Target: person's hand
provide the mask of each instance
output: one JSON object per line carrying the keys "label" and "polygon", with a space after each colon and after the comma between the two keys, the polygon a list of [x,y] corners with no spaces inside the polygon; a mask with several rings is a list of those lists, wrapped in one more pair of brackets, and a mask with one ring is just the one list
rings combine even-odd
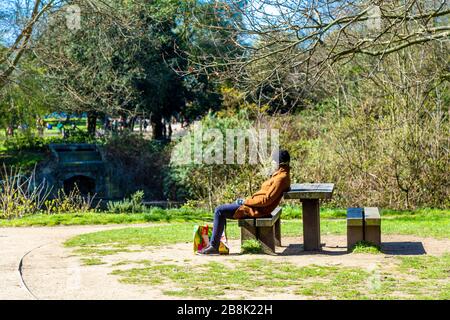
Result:
{"label": "person's hand", "polygon": [[240,198],[236,200],[236,204],[241,205],[243,205],[244,201],[244,199]]}

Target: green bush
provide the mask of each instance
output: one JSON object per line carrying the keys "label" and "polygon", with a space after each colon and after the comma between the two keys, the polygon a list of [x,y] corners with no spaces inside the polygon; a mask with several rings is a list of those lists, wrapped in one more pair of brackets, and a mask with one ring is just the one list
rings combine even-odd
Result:
{"label": "green bush", "polygon": [[125,133],[118,135],[114,135],[108,139],[103,149],[106,158],[115,174],[115,184],[120,185],[120,192],[126,195],[131,194],[137,190],[143,190],[148,199],[166,199],[177,200],[172,197],[165,196],[164,191],[164,175],[167,171],[167,167],[169,162],[169,154],[166,142],[154,140],[149,140],[140,135],[131,133]]}
{"label": "green bush", "polygon": [[262,247],[260,242],[256,240],[252,239],[250,240],[245,240],[241,246],[241,252],[244,254],[257,254],[262,252]]}
{"label": "green bush", "polygon": [[49,144],[50,143],[83,143],[104,144],[105,140],[101,138],[97,138],[90,135],[87,131],[83,131],[78,129],[73,129],[67,128],[65,129],[66,133],[66,138],[58,137],[47,138]]}
{"label": "green bush", "polygon": [[98,205],[95,208],[93,205],[95,196],[83,196],[79,190],[77,186],[67,194],[63,189],[58,190],[56,198],[46,200],[43,206],[47,214],[59,214],[63,213],[68,214],[75,212],[92,213],[97,211]]}
{"label": "green bush", "polygon": [[353,253],[362,253],[377,254],[381,253],[381,248],[378,246],[373,244],[373,243],[365,241],[361,241],[357,242],[352,250]]}
{"label": "green bush", "polygon": [[47,144],[46,140],[44,138],[36,136],[30,133],[24,132],[26,133],[19,133],[5,140],[4,146],[7,150],[14,151],[30,150],[37,151],[45,151]]}
{"label": "green bush", "polygon": [[18,133],[12,137],[5,140],[4,145],[5,148],[10,151],[46,151],[49,144],[68,143],[92,143],[101,144],[105,143],[105,140],[95,138],[91,136],[86,132],[78,130],[67,129],[67,138],[59,137],[48,137],[46,138],[35,135],[30,132]]}
{"label": "green bush", "polygon": [[10,171],[4,166],[0,173],[0,219],[5,218],[9,219],[14,218],[20,218],[27,215],[42,214],[42,213],[53,214],[80,212],[88,213],[96,211],[97,207],[93,208],[94,197],[89,196],[87,197],[83,196],[77,188],[67,194],[61,189],[57,191],[57,195],[51,199],[50,194],[51,190],[46,184],[44,180],[38,184],[34,182],[35,170],[27,175],[22,174],[19,168],[15,168]]}
{"label": "green bush", "polygon": [[[183,165],[178,165],[174,163],[169,168],[166,175],[165,188],[175,190],[186,199],[194,201],[199,205],[206,207],[211,210],[219,204],[223,203],[232,202],[239,198],[245,197],[256,191],[259,187],[261,183],[266,177],[262,177],[260,173],[261,166],[257,164],[222,164],[190,163]],[[201,120],[202,130],[215,129],[220,130],[224,137],[227,129],[251,129],[253,124],[251,117],[247,111],[242,110],[238,113],[234,114],[229,114],[225,117],[216,114],[210,113]],[[190,128],[189,134],[185,136],[173,146],[172,156],[184,158],[185,154],[190,154],[193,142],[190,137],[196,135],[194,126]],[[207,142],[203,142],[203,152],[209,146]],[[235,148],[234,153],[235,158],[237,151]],[[248,149],[248,141],[245,148]]]}
{"label": "green bush", "polygon": [[130,213],[145,212],[146,210],[145,205],[142,203],[144,198],[144,192],[140,190],[131,195],[130,199],[125,199],[121,201],[109,201],[107,204],[107,208],[110,213]]}

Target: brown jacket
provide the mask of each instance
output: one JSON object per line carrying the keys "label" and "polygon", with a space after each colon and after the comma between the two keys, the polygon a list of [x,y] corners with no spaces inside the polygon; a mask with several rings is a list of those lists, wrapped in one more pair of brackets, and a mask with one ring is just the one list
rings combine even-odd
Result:
{"label": "brown jacket", "polygon": [[245,200],[244,204],[237,209],[233,217],[235,219],[240,219],[246,217],[261,217],[268,216],[277,207],[283,196],[283,193],[289,190],[290,186],[290,181],[289,166],[281,166],[276,172],[272,174],[271,178],[263,183],[261,189],[254,194],[249,198]]}

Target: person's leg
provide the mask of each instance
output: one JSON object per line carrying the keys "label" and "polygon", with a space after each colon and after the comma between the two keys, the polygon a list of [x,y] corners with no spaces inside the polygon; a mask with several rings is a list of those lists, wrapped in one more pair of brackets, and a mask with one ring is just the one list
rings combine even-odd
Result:
{"label": "person's leg", "polygon": [[224,229],[226,225],[226,218],[232,218],[235,212],[240,206],[240,205],[234,203],[232,204],[227,204],[216,207],[214,214],[213,234],[212,235],[210,245],[218,250],[220,243],[220,239],[223,233]]}

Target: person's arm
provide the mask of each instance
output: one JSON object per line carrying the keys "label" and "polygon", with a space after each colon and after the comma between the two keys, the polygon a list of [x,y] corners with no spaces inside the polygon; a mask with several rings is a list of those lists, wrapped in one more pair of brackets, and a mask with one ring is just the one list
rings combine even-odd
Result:
{"label": "person's arm", "polygon": [[246,199],[244,203],[245,205],[253,207],[264,207],[269,206],[275,201],[280,198],[280,197],[285,190],[284,189],[284,183],[283,179],[279,178],[281,179],[276,179],[273,184],[269,187],[269,189],[265,194],[255,195],[251,198]]}

